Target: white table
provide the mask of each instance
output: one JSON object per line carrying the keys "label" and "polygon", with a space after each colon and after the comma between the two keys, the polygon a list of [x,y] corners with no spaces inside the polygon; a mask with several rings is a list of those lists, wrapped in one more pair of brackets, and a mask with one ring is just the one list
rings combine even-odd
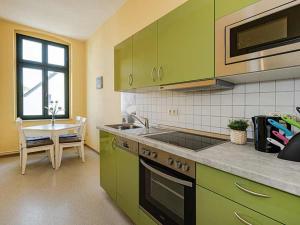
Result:
{"label": "white table", "polygon": [[78,129],[80,126],[80,124],[55,124],[53,127],[51,124],[47,124],[45,125],[40,125],[36,126],[24,127],[22,128],[25,133],[28,132],[32,132],[42,134],[40,133],[45,134],[45,133],[50,134],[55,146],[55,168],[58,169],[58,164],[59,164],[58,160],[59,150],[59,135],[67,133],[68,131]]}

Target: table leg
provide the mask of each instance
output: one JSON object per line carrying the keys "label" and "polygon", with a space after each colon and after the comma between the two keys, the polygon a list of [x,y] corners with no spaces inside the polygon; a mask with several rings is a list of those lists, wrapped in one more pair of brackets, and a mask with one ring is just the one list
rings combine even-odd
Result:
{"label": "table leg", "polygon": [[53,140],[55,149],[54,148],[55,156],[54,155],[55,162],[55,169],[57,170],[59,167],[59,134],[58,134],[55,132],[53,132],[52,135]]}

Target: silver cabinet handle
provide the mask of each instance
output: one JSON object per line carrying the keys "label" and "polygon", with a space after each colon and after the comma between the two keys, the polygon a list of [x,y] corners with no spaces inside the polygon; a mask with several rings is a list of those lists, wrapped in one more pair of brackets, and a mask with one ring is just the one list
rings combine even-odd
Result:
{"label": "silver cabinet handle", "polygon": [[153,82],[155,82],[156,81],[155,76],[156,71],[156,67],[153,67],[151,74]]}
{"label": "silver cabinet handle", "polygon": [[158,72],[158,78],[161,82],[162,79],[162,76],[163,68],[164,67],[160,66]]}
{"label": "silver cabinet handle", "polygon": [[132,86],[133,82],[133,75],[131,73],[129,76],[129,85]]}
{"label": "silver cabinet handle", "polygon": [[162,177],[178,184],[185,185],[183,186],[193,187],[193,183],[188,181],[183,180],[169,175],[162,172],[152,167],[147,164],[141,159],[140,158],[140,163],[146,168],[152,172]]}
{"label": "silver cabinet handle", "polygon": [[112,141],[112,149],[115,149],[116,147],[116,138],[114,137]]}
{"label": "silver cabinet handle", "polygon": [[250,223],[244,219],[236,212],[234,212],[234,214],[238,220],[242,222],[244,224],[248,225],[252,225],[252,223]]}
{"label": "silver cabinet handle", "polygon": [[270,196],[263,194],[252,191],[243,187],[239,184],[236,182],[235,181],[235,186],[239,189],[245,192],[255,196],[267,198],[270,198]]}

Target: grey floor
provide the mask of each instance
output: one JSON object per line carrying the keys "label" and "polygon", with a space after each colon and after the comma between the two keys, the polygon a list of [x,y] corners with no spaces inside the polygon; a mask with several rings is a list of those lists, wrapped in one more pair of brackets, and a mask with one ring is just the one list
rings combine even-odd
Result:
{"label": "grey floor", "polygon": [[53,170],[45,153],[41,154],[36,154],[28,156],[28,162],[25,175],[20,175],[19,161],[19,157],[8,157],[0,158],[0,225],[86,225],[127,225],[131,223],[123,213],[115,206],[107,195],[99,186],[99,155],[86,147],[86,162],[82,163],[79,159],[75,151],[67,150],[64,153],[62,164],[59,170]]}

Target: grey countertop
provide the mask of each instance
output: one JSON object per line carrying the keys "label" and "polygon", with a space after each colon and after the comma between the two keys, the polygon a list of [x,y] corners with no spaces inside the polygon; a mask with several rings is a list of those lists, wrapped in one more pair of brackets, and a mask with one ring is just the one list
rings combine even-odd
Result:
{"label": "grey countertop", "polygon": [[300,196],[300,163],[277,159],[276,154],[264,153],[255,150],[253,144],[241,145],[234,145],[229,142],[202,150],[197,152],[158,141],[150,139],[146,137],[138,135],[140,131],[136,131],[132,130],[128,131],[123,131],[105,126],[98,126],[97,128],[119,136],[133,140],[150,146],[197,162],[235,175],[272,187],[295,195]]}

